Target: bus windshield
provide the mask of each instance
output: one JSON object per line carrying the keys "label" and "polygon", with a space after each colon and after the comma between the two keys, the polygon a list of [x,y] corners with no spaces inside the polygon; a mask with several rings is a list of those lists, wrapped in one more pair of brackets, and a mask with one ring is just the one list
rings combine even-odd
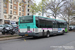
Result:
{"label": "bus windshield", "polygon": [[33,21],[33,16],[25,16],[20,18],[20,23],[32,23]]}

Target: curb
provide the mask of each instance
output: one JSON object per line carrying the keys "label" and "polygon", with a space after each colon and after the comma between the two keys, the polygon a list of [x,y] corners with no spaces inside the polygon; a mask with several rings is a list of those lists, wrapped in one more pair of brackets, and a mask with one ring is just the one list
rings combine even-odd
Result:
{"label": "curb", "polygon": [[20,38],[22,36],[18,36],[16,37],[12,37],[4,38],[0,38],[0,41],[8,40]]}

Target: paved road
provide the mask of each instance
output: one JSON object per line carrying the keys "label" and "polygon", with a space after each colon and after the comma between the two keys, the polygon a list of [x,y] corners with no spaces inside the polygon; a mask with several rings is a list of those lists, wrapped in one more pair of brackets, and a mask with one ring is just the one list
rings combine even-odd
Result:
{"label": "paved road", "polygon": [[[68,47],[66,46],[68,45],[69,49],[66,50],[69,50],[75,50],[74,48],[75,46],[70,45],[69,47],[69,43],[70,44],[75,41],[75,32],[69,32],[71,33],[67,33],[64,35],[52,36],[49,38],[36,38],[38,39],[28,38],[29,39],[25,38],[15,39],[12,40],[0,41],[0,50],[65,50],[67,49],[64,47]],[[24,41],[24,39],[25,39],[25,40]]]}

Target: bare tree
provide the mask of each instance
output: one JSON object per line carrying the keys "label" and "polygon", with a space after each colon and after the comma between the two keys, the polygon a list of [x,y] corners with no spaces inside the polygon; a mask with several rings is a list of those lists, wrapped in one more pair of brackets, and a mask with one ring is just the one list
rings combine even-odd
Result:
{"label": "bare tree", "polygon": [[[60,16],[60,18],[61,18],[68,22],[69,23],[73,20],[75,13],[74,14],[75,10],[75,2],[74,4],[75,1],[73,0],[50,0],[50,4],[49,2],[48,5],[46,7],[47,13],[46,11],[47,14],[52,16],[55,17],[56,20],[56,17]],[[69,29],[69,24],[68,27]]]}
{"label": "bare tree", "polygon": [[[75,10],[75,2],[74,4],[75,1],[73,0],[66,0],[66,3],[62,11],[62,14],[60,18],[64,19],[65,20],[70,24],[72,21],[74,17],[75,13],[74,14]],[[69,24],[68,27],[69,29]]]}
{"label": "bare tree", "polygon": [[50,3],[47,4],[46,9],[47,10],[49,11],[45,12],[49,15],[50,15],[56,18],[60,13],[61,11],[61,9],[64,5],[66,3],[65,0],[50,0]]}

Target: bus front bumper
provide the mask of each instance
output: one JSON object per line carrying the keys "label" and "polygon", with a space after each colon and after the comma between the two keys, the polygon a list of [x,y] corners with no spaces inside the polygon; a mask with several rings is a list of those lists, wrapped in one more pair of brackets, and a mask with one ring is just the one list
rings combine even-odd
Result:
{"label": "bus front bumper", "polygon": [[35,33],[34,32],[30,33],[19,33],[19,36],[24,36],[28,37],[39,36],[39,33]]}

